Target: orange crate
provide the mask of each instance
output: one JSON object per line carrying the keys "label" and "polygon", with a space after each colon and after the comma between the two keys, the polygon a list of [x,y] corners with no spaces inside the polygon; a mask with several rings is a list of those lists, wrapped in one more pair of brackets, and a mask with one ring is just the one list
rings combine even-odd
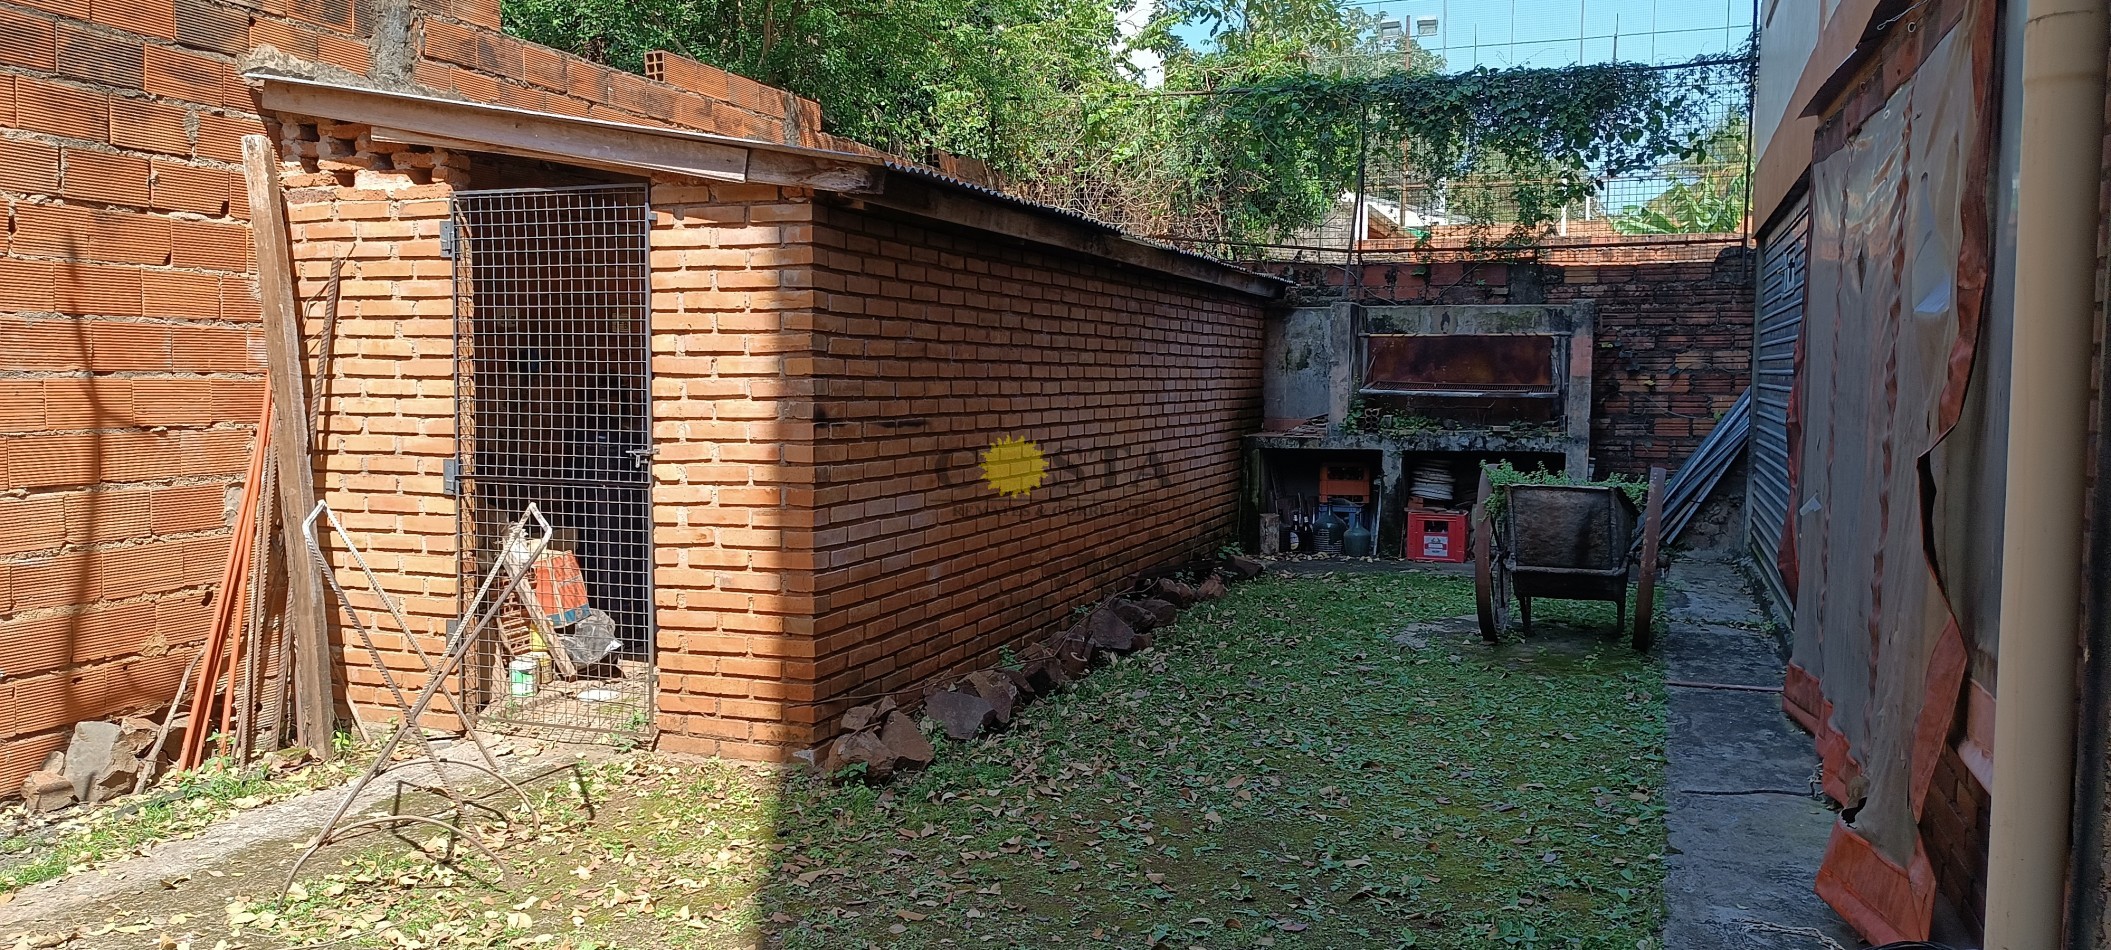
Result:
{"label": "orange crate", "polygon": [[1321,466],[1318,493],[1322,500],[1347,499],[1367,504],[1371,498],[1371,480],[1368,468],[1360,464],[1340,463],[1328,463]]}

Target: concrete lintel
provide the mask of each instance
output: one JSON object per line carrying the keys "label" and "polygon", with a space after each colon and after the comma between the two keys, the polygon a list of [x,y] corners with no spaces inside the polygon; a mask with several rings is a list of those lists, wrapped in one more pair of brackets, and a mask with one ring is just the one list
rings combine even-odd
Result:
{"label": "concrete lintel", "polygon": [[260,102],[267,111],[373,125],[392,138],[454,148],[494,152],[589,167],[637,172],[664,172],[720,181],[761,183],[852,193],[877,191],[886,174],[880,161],[866,156],[520,109],[253,70],[245,77],[261,83]]}

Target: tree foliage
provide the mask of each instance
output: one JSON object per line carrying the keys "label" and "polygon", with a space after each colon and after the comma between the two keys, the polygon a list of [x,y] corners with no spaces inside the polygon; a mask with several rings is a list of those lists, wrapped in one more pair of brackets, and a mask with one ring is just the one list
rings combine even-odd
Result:
{"label": "tree foliage", "polygon": [[1661,179],[1671,183],[1660,193],[1641,204],[1622,209],[1611,218],[1616,231],[1626,234],[1677,234],[1737,232],[1744,228],[1747,212],[1750,150],[1747,120],[1735,114],[1707,134],[1696,154],[1658,167]]}
{"label": "tree foliage", "polygon": [[[1380,37],[1375,18],[1343,0],[1159,0],[1149,23],[1125,38],[1119,23],[1131,0],[505,0],[508,27],[526,38],[634,70],[650,49],[667,49],[820,101],[830,131],[916,158],[941,150],[982,160],[1014,191],[1156,236],[1209,241],[1273,241],[1319,222],[1372,169],[1422,186],[1455,217],[1502,217],[1524,229],[1546,222],[1603,180],[1704,151],[1708,130],[1695,124],[1712,74],[1621,65],[1441,72],[1439,59],[1399,36]],[[1137,52],[1161,58],[1163,80],[1148,86],[1134,63]]]}
{"label": "tree foliage", "polygon": [[1071,93],[1117,80],[1115,8],[1101,0],[504,0],[507,27],[525,38],[632,71],[641,71],[645,53],[663,48],[821,102],[830,131],[873,144],[916,153],[936,148],[974,156],[1002,149],[1002,118],[1009,104],[1040,95]]}

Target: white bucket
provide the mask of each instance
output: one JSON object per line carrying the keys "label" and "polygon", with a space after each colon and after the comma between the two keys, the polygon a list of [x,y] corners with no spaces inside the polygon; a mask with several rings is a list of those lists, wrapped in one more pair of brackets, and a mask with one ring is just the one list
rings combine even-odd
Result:
{"label": "white bucket", "polygon": [[532,696],[535,692],[536,662],[532,657],[522,656],[511,660],[508,665],[508,673],[509,691],[512,696],[519,697]]}

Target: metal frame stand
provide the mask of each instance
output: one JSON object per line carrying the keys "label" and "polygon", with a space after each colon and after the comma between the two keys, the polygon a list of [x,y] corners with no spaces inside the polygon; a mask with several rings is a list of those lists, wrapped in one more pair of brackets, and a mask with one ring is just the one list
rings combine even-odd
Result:
{"label": "metal frame stand", "polygon": [[[496,559],[455,622],[442,653],[437,659],[423,649],[396,599],[389,596],[327,502],[319,501],[302,525],[310,560],[333,594],[401,715],[394,733],[380,749],[373,764],[349,789],[288,873],[282,893],[290,889],[305,864],[325,846],[341,839],[352,829],[401,823],[421,823],[441,827],[483,853],[504,876],[505,864],[465,821],[470,801],[446,775],[450,766],[488,774],[516,795],[530,820],[540,829],[540,817],[527,793],[501,772],[496,759],[475,728],[474,712],[450,684],[485,629],[495,624],[501,607],[516,596],[530,565],[549,542],[553,530],[538,508],[531,503],[508,532],[526,538],[531,525],[537,534],[524,564],[509,558]],[[408,697],[389,668],[376,642],[376,628],[354,607],[322,549],[316,523],[324,517],[354,566],[365,576],[370,594],[386,609],[401,636],[425,668],[426,683]],[[429,764],[438,786],[402,783],[443,795],[453,807],[443,817],[394,813],[343,821],[367,787],[389,771],[415,764]],[[424,714],[443,695],[482,763],[442,758],[419,723]],[[417,745],[420,754],[400,761],[391,758],[407,738]],[[502,577],[504,586],[498,596],[489,596]]]}

